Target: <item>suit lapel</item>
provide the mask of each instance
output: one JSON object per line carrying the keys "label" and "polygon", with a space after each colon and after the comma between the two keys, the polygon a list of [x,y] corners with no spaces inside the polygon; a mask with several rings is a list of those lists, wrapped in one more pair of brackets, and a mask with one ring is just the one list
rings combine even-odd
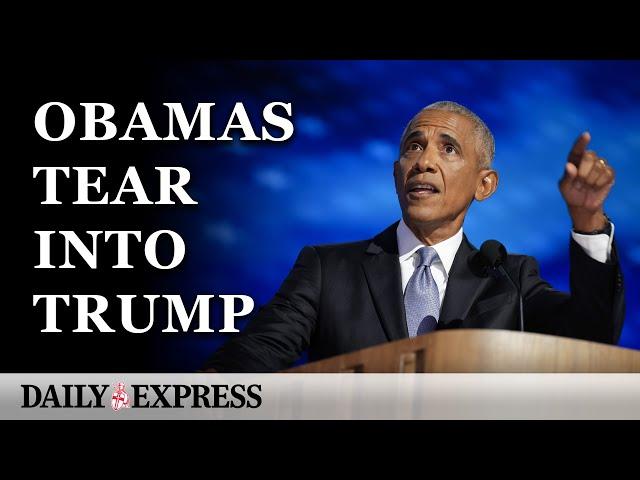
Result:
{"label": "suit lapel", "polygon": [[368,285],[385,333],[390,341],[407,338],[408,334],[405,317],[396,232],[398,222],[396,222],[374,238],[368,246],[362,263]]}
{"label": "suit lapel", "polygon": [[438,328],[450,328],[456,326],[466,326],[465,320],[472,306],[480,294],[492,279],[488,278],[477,277],[470,269],[467,262],[468,258],[477,248],[470,244],[465,234],[464,235],[449,273],[445,296],[443,302],[440,315]]}
{"label": "suit lapel", "polygon": [[[374,238],[368,246],[362,263],[368,285],[385,333],[390,341],[408,337],[403,298],[396,231],[398,222],[396,222]],[[446,291],[438,323],[438,329],[442,329],[468,326],[466,320],[472,306],[491,281],[490,277],[484,278],[476,276],[470,269],[467,262],[468,258],[476,249],[464,235],[449,273]]]}

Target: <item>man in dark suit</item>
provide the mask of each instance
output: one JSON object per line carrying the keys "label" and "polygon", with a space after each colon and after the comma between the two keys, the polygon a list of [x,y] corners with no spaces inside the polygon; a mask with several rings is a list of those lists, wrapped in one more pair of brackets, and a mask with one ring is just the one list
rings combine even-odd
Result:
{"label": "man in dark suit", "polygon": [[[212,356],[204,368],[222,372],[253,372],[276,371],[289,367],[307,349],[311,361],[444,328],[474,328],[519,329],[519,301],[516,291],[505,277],[481,276],[470,267],[469,258],[476,250],[462,232],[464,218],[473,200],[484,201],[496,191],[499,175],[491,168],[494,152],[494,138],[484,122],[467,108],[453,102],[438,102],[422,109],[410,122],[402,135],[398,160],[394,164],[394,180],[403,218],[370,240],[327,246],[305,247],[277,293],[240,334],[230,340]],[[603,212],[603,204],[614,182],[614,170],[593,151],[585,150],[591,138],[586,132],[579,136],[570,152],[559,187],[573,223],[569,248],[571,294],[556,291],[540,277],[536,259],[523,255],[508,255],[503,267],[522,289],[525,330],[611,343],[618,342],[625,312],[622,277],[613,240],[613,226]]]}

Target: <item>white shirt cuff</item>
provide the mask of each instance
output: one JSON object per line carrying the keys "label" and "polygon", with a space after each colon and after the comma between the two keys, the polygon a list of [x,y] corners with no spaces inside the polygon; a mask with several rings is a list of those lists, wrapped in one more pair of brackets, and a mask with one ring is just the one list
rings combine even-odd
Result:
{"label": "white shirt cuff", "polygon": [[572,237],[583,249],[587,255],[593,259],[603,263],[610,259],[614,232],[614,226],[611,222],[611,235],[604,234],[592,235],[587,235],[579,234],[573,231],[571,233]]}

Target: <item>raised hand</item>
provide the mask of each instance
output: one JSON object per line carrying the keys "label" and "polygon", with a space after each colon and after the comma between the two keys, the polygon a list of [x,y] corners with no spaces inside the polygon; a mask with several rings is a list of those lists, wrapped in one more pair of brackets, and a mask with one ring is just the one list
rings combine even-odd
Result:
{"label": "raised hand", "polygon": [[559,189],[566,203],[573,222],[574,229],[582,231],[592,231],[604,228],[606,224],[603,208],[604,202],[614,184],[615,172],[605,159],[598,156],[596,152],[586,149],[591,139],[589,132],[584,132],[576,140],[569,154],[564,173],[559,183]]}

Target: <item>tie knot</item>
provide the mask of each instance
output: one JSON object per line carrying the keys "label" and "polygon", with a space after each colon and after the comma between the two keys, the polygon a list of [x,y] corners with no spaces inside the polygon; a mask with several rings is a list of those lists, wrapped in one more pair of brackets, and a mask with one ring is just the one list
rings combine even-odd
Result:
{"label": "tie knot", "polygon": [[433,247],[427,246],[421,248],[417,251],[419,262],[418,266],[425,266],[430,267],[433,262],[439,258],[436,251]]}

